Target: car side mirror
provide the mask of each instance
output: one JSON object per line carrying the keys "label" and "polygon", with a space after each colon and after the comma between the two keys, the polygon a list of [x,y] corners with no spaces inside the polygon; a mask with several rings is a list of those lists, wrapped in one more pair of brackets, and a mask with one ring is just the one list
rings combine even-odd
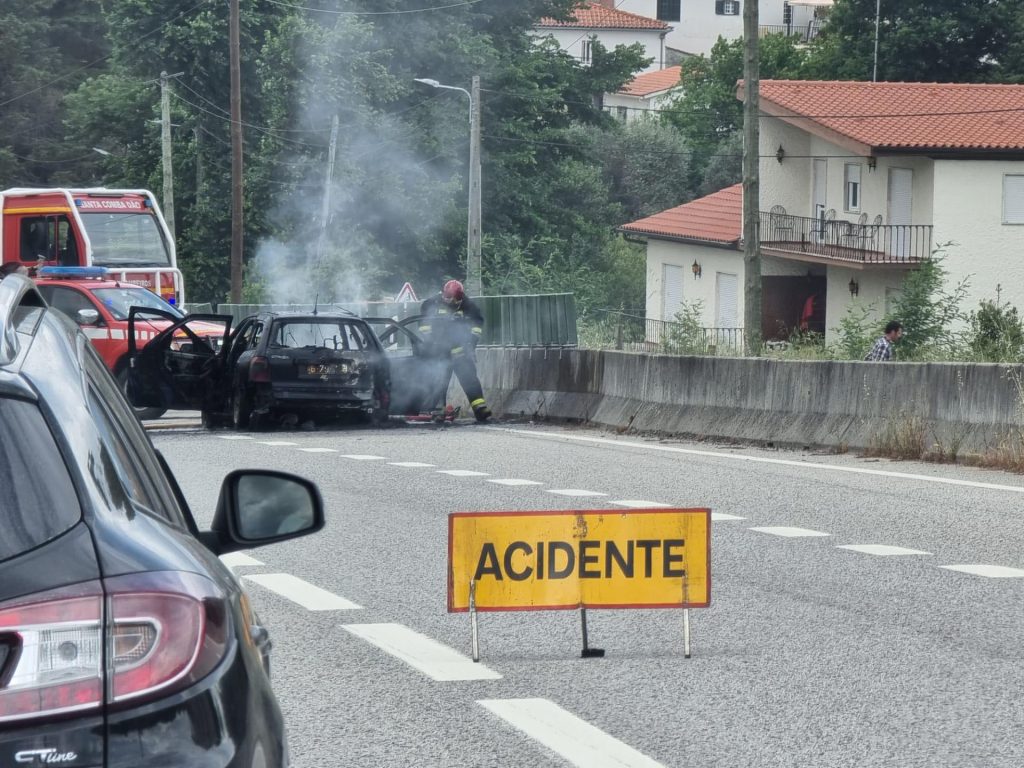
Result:
{"label": "car side mirror", "polygon": [[94,309],[79,309],[76,314],[76,321],[79,325],[86,326],[90,326],[98,324],[100,319],[100,315],[98,311]]}
{"label": "car side mirror", "polygon": [[225,476],[211,530],[200,534],[201,541],[216,554],[251,548],[304,536],[322,529],[325,523],[323,504],[318,488],[313,482],[292,474],[269,470],[237,470]]}

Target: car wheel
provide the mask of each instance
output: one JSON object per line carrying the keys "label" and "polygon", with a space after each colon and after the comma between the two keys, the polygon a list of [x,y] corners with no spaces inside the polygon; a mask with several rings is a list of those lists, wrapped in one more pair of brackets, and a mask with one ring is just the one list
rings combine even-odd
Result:
{"label": "car wheel", "polygon": [[212,430],[225,425],[225,420],[223,415],[204,409],[201,412],[201,423],[203,428]]}
{"label": "car wheel", "polygon": [[243,430],[249,428],[252,411],[251,401],[243,389],[237,391],[232,399],[232,424],[236,430]]}
{"label": "car wheel", "polygon": [[[139,407],[131,406],[140,420],[150,420],[160,418],[166,411],[166,409],[155,407]],[[116,379],[119,387],[127,400],[128,398],[127,390],[128,376],[128,367],[123,367],[116,375]]]}

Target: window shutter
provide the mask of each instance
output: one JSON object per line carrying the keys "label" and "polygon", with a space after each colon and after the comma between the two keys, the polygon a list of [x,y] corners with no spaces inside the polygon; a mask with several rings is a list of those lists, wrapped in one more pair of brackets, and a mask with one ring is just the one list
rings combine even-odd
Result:
{"label": "window shutter", "polygon": [[1024,175],[1004,175],[1003,180],[1003,222],[1007,224],[1024,224]]}
{"label": "window shutter", "polygon": [[738,326],[738,275],[726,273],[717,273],[717,298],[718,302],[716,323],[718,328],[734,328]]}
{"label": "window shutter", "polygon": [[716,15],[725,15],[725,0],[716,0],[715,5],[715,11]]}
{"label": "window shutter", "polygon": [[663,264],[662,276],[663,280],[662,291],[663,300],[662,317],[663,321],[674,321],[676,313],[682,308],[683,300],[683,268],[675,265]]}

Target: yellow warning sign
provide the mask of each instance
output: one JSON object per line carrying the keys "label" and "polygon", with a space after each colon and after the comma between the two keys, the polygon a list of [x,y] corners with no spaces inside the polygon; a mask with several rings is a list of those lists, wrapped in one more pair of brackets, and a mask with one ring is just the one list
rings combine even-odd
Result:
{"label": "yellow warning sign", "polygon": [[448,611],[462,612],[470,609],[470,586],[473,582],[477,611],[595,608],[676,608],[707,607],[710,602],[710,509],[653,509],[622,511],[606,510],[484,513],[454,513],[449,516]]}

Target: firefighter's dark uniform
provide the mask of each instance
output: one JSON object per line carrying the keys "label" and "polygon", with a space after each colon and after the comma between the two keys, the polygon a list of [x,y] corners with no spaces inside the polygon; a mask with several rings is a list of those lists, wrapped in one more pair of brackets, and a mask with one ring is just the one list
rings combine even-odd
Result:
{"label": "firefighter's dark uniform", "polygon": [[486,403],[475,365],[475,349],[482,336],[484,320],[481,310],[470,298],[464,296],[461,302],[448,304],[438,295],[423,302],[421,306],[422,319],[419,330],[440,354],[450,358],[452,368],[478,420],[485,420],[492,415]]}

